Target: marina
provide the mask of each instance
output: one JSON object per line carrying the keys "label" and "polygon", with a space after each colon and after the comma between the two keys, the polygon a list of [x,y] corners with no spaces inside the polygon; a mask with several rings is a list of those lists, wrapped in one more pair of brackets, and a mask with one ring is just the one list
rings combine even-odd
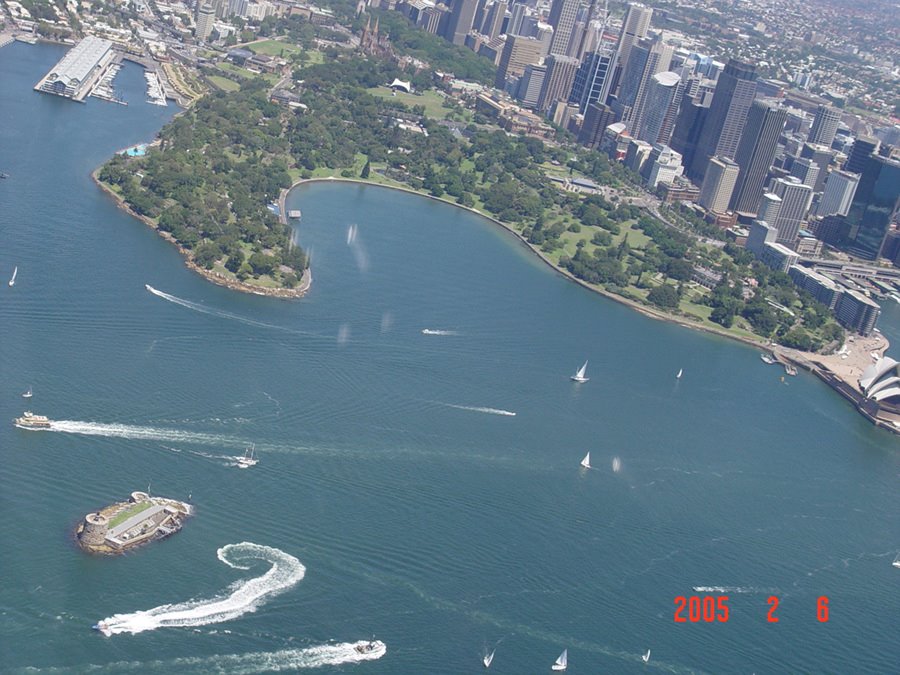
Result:
{"label": "marina", "polygon": [[166,96],[160,78],[155,70],[145,70],[144,76],[147,86],[148,103],[160,106],[167,106]]}
{"label": "marina", "polygon": [[126,105],[127,103],[116,95],[114,88],[114,81],[122,66],[119,61],[113,61],[109,66],[102,76],[97,82],[91,91],[91,96],[105,101]]}

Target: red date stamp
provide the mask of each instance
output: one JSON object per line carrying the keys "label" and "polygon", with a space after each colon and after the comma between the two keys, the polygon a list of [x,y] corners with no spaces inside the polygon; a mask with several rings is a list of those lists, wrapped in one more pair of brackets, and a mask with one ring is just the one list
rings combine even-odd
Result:
{"label": "red date stamp", "polygon": [[[729,595],[708,595],[700,596],[677,596],[674,600],[675,607],[674,618],[674,623],[712,623],[717,622],[724,623],[728,622],[730,616],[729,605]],[[829,597],[821,596],[817,599],[816,608],[816,617],[819,623],[827,623],[829,619]],[[776,613],[780,604],[780,600],[777,596],[773,595],[766,600],[769,607],[766,618],[769,623],[779,623],[779,618]]]}

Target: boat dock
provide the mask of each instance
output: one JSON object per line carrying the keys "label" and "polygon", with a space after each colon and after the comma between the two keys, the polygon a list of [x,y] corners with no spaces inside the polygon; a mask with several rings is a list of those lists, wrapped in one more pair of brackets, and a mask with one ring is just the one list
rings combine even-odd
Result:
{"label": "boat dock", "polygon": [[287,212],[288,217],[294,219],[299,219],[303,216],[300,209],[292,209]]}
{"label": "boat dock", "polygon": [[128,103],[117,97],[113,85],[114,80],[121,68],[121,63],[119,59],[114,59],[107,69],[94,86],[91,91],[90,96],[110,102],[126,105]]}
{"label": "boat dock", "polygon": [[52,94],[82,102],[91,92],[97,82],[103,78],[111,64],[118,60],[111,41],[93,36],[88,36],[66,53],[54,67],[33,87],[36,91]]}
{"label": "boat dock", "polygon": [[148,102],[154,105],[163,106],[167,106],[166,95],[158,73],[154,70],[145,70],[144,77],[147,84],[147,88]]}

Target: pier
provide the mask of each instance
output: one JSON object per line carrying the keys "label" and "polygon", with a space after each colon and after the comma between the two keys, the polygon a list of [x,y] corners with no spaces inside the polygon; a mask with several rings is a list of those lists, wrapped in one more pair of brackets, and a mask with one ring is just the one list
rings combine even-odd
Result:
{"label": "pier", "polygon": [[34,87],[36,91],[53,94],[81,102],[87,97],[98,81],[102,79],[108,67],[114,62],[116,57],[111,41],[89,35],[71,49]]}

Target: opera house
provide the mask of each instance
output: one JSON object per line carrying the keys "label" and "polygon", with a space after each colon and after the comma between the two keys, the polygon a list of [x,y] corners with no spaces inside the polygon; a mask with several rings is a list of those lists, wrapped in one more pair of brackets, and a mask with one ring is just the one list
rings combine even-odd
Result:
{"label": "opera house", "polygon": [[866,400],[858,402],[858,409],[877,422],[888,423],[884,426],[900,434],[900,362],[888,357],[883,357],[866,368],[863,372],[858,383],[859,387]]}

